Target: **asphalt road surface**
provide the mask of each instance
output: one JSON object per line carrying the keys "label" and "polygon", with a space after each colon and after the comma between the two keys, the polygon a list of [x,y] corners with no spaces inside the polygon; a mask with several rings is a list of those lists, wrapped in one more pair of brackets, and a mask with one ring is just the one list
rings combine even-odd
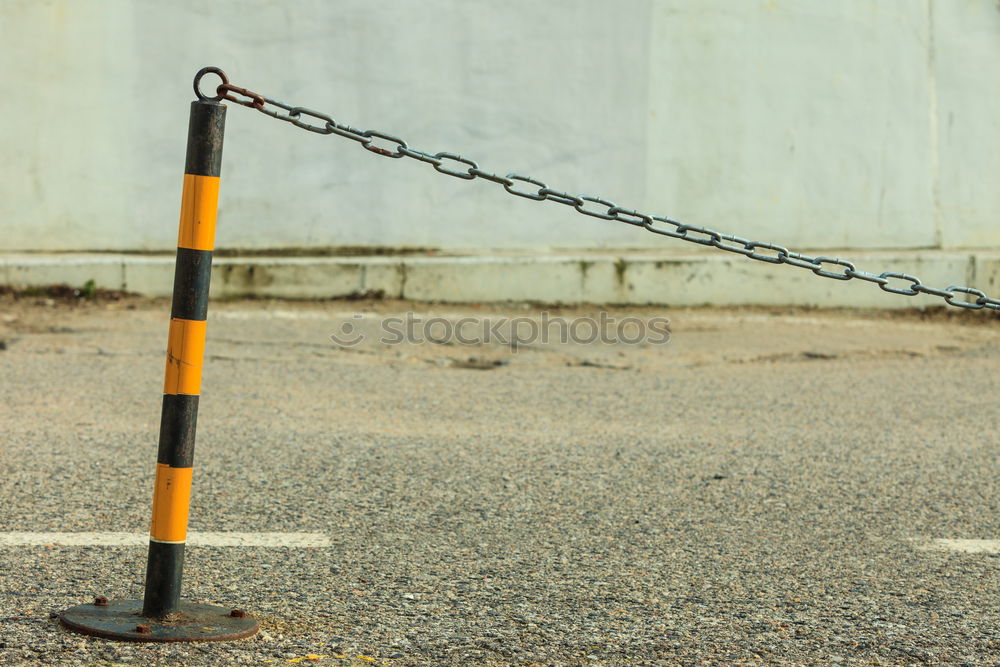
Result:
{"label": "asphalt road surface", "polygon": [[[140,299],[69,301],[6,295],[0,306],[0,664],[738,664],[991,664],[1000,659],[998,448],[1000,321],[985,312],[956,316],[764,309],[609,309],[610,342],[585,342],[600,308],[549,309],[550,341],[532,340],[529,320],[520,320],[516,344],[504,333],[503,317],[541,320],[540,307],[454,306],[379,302],[290,303],[255,301],[211,305],[190,522],[191,532],[249,534],[243,545],[193,544],[188,551],[184,595],[190,600],[247,609],[263,627],[255,638],[220,644],[130,644],[83,637],[62,629],[53,614],[94,597],[141,598],[169,304]],[[44,533],[98,533],[96,543],[74,544]],[[411,310],[409,342],[391,340]],[[576,323],[575,340],[554,340]],[[441,342],[416,342],[427,333]]]}

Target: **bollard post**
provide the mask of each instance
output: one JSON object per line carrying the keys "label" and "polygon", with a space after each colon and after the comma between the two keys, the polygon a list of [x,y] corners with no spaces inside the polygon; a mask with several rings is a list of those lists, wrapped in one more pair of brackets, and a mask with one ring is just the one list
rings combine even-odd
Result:
{"label": "bollard post", "polygon": [[224,73],[216,68],[205,68],[195,77],[195,91],[199,99],[191,103],[165,375],[144,596],[143,600],[110,600],[100,596],[91,604],[75,606],[59,615],[63,624],[75,631],[108,638],[135,641],[220,641],[247,637],[258,631],[258,623],[244,612],[221,607],[181,602],[180,597],[192,478],[195,437],[206,329],[208,297],[215,232],[226,108],[217,96],[209,99],[199,91],[200,78],[212,71],[227,82]]}

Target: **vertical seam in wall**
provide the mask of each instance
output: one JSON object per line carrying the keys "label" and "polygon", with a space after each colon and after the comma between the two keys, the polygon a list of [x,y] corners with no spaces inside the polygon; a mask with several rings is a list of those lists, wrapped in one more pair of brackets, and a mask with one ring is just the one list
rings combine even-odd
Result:
{"label": "vertical seam in wall", "polygon": [[927,40],[928,58],[927,63],[928,99],[929,109],[930,171],[932,202],[932,213],[934,240],[934,244],[937,249],[943,249],[944,243],[941,224],[940,184],[939,125],[936,74],[933,0],[926,0]]}
{"label": "vertical seam in wall", "polygon": [[653,59],[655,52],[653,45],[656,15],[653,1],[648,1],[646,5],[646,35],[645,46],[646,50],[645,63],[645,71],[643,75],[643,89],[644,93],[642,111],[643,122],[642,131],[643,160],[642,164],[643,172],[643,182],[640,200],[643,206],[649,206],[650,184],[650,176],[652,172],[650,161],[650,136],[652,120],[651,115],[651,101],[652,74],[654,66]]}

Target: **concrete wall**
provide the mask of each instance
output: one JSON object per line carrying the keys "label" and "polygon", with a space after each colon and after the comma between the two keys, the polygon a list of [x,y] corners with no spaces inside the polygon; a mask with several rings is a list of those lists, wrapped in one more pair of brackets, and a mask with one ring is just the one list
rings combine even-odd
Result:
{"label": "concrete wall", "polygon": [[[235,83],[296,104],[321,109],[352,125],[400,134],[416,149],[459,151],[492,171],[528,173],[559,189],[603,195],[622,204],[801,249],[1000,248],[1000,85],[1000,11],[996,0],[546,0],[509,0],[504,2],[320,0],[3,0],[0,4],[0,65],[5,85],[0,100],[0,250],[171,250],[174,246],[191,78],[202,65],[222,65]],[[450,249],[659,248],[676,242],[578,215],[565,207],[510,197],[498,186],[447,178],[416,162],[380,158],[339,137],[313,135],[239,107],[230,106],[218,243],[220,247],[430,246]]]}

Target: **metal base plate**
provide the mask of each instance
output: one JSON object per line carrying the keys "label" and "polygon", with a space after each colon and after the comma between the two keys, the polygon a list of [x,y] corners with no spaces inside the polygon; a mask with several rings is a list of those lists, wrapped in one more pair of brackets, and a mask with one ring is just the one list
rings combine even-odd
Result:
{"label": "metal base plate", "polygon": [[70,608],[59,615],[59,619],[67,628],[84,634],[117,640],[143,642],[202,642],[235,640],[251,636],[259,630],[259,625],[253,617],[241,613],[234,616],[231,609],[210,605],[182,603],[178,612],[167,619],[154,619],[141,616],[143,600],[112,600],[102,605],[91,603]]}

